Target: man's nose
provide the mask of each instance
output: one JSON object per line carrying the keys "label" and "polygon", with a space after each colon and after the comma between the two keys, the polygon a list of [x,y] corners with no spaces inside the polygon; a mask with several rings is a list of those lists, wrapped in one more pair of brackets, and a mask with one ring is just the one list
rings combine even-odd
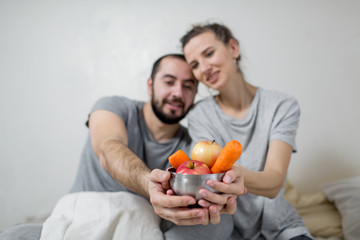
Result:
{"label": "man's nose", "polygon": [[173,87],[172,91],[172,95],[177,98],[181,98],[183,95],[183,88],[181,83],[176,83]]}

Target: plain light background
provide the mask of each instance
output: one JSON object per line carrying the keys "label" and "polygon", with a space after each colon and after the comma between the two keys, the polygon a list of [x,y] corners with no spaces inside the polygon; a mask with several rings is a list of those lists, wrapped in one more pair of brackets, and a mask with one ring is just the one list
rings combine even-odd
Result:
{"label": "plain light background", "polygon": [[[224,1],[199,0],[165,1],[135,1],[115,0],[96,1],[0,0],[0,210],[0,230],[33,218],[40,218],[48,215],[56,203],[70,188],[75,176],[81,151],[88,131],[84,124],[92,104],[99,98],[106,95],[120,95],[143,100],[148,100],[145,86],[152,64],[158,56],[171,52],[181,52],[179,39],[192,24],[208,21],[215,21],[226,24],[238,39],[243,59],[242,68],[248,82],[264,88],[287,92],[298,99],[302,111],[297,140],[298,153],[294,153],[287,178],[302,192],[318,191],[321,184],[343,178],[360,175],[359,130],[360,114],[359,109],[360,71],[360,2],[355,0],[281,1],[228,0]],[[202,86],[197,99],[208,96],[208,91]]]}

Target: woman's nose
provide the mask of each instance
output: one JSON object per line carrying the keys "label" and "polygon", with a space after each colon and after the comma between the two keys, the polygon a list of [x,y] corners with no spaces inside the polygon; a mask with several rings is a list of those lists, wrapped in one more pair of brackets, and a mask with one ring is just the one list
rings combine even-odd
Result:
{"label": "woman's nose", "polygon": [[200,64],[201,73],[206,75],[210,73],[211,73],[211,65],[205,62],[204,62]]}

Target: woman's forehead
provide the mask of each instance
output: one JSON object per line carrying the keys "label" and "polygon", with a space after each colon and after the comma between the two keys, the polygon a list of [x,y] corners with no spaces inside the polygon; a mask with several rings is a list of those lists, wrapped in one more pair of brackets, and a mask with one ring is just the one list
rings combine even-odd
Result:
{"label": "woman's forehead", "polygon": [[184,54],[186,58],[187,62],[189,62],[193,60],[191,58],[200,54],[208,49],[208,48],[217,46],[220,44],[224,44],[219,40],[218,40],[213,32],[204,32],[194,37],[185,45],[184,50]]}

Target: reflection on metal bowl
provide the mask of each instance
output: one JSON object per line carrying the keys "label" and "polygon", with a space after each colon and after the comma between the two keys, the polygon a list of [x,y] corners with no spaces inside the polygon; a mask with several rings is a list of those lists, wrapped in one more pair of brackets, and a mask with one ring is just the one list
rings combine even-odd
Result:
{"label": "reflection on metal bowl", "polygon": [[171,188],[175,193],[177,195],[188,195],[193,196],[197,200],[201,199],[201,196],[199,194],[199,190],[202,188],[206,189],[213,192],[217,192],[205,183],[209,180],[214,180],[221,181],[225,173],[211,174],[196,175],[186,174],[177,174],[175,169],[174,168],[170,168],[166,170],[171,173],[170,184]]}

